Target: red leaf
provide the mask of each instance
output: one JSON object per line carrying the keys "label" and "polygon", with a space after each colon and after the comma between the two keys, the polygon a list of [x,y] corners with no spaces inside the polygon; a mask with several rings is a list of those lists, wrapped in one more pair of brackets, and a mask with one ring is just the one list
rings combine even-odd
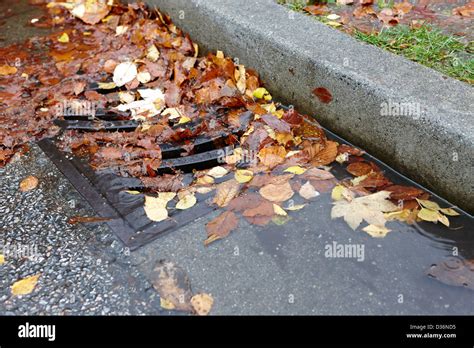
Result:
{"label": "red leaf", "polygon": [[333,99],[333,97],[332,95],[326,88],[322,87],[317,87],[313,92],[314,95],[318,97],[321,102],[326,104],[330,103]]}

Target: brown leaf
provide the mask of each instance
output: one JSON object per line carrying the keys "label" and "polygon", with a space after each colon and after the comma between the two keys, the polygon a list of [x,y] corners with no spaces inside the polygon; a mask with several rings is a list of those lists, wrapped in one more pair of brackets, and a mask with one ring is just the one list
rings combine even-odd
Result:
{"label": "brown leaf", "polygon": [[313,94],[323,103],[327,104],[331,102],[333,100],[333,96],[332,95],[326,88],[322,87],[319,87],[313,90]]}
{"label": "brown leaf", "polygon": [[228,205],[233,198],[238,194],[240,188],[240,184],[236,180],[232,179],[222,183],[218,185],[216,190],[216,194],[212,202],[220,207],[224,207]]}
{"label": "brown leaf", "polygon": [[266,114],[261,116],[261,119],[269,126],[274,130],[283,133],[290,133],[291,131],[290,125],[284,121],[278,118],[272,114]]}
{"label": "brown leaf", "polygon": [[231,231],[237,228],[239,220],[237,216],[231,211],[225,211],[220,215],[213,220],[207,223],[206,227],[208,238],[204,243],[206,246],[213,241],[227,237]]}
{"label": "brown leaf", "polygon": [[285,147],[281,146],[269,146],[259,151],[258,156],[261,162],[266,166],[270,168],[273,168],[278,165],[284,162],[285,158],[287,151],[286,153]]}
{"label": "brown leaf", "polygon": [[384,190],[391,192],[390,197],[392,199],[397,201],[400,200],[411,200],[419,197],[425,193],[424,191],[418,188],[414,187],[398,185],[393,185],[388,187],[384,188]]}
{"label": "brown leaf", "polygon": [[78,216],[74,216],[70,218],[69,217],[68,223],[74,225],[74,224],[83,223],[92,223],[103,222],[111,220],[111,218],[95,217],[88,217]]}
{"label": "brown leaf", "polygon": [[346,170],[351,174],[357,177],[369,174],[372,170],[372,166],[369,163],[365,162],[357,162],[349,164],[346,168]]}
{"label": "brown leaf", "polygon": [[28,177],[21,181],[20,186],[19,184],[20,190],[21,192],[25,192],[33,190],[38,186],[39,182],[39,181],[36,177],[32,176],[28,176]]}
{"label": "brown leaf", "polygon": [[338,143],[333,141],[327,141],[324,148],[312,159],[311,164],[315,166],[327,165],[330,164],[336,160],[337,154]]}
{"label": "brown leaf", "polygon": [[311,168],[301,175],[302,178],[309,180],[329,180],[334,178],[334,175],[328,171],[316,168]]}
{"label": "brown leaf", "polygon": [[289,199],[293,196],[294,192],[290,184],[287,182],[279,185],[273,184],[269,184],[261,188],[259,192],[264,198],[272,202],[283,202]]}

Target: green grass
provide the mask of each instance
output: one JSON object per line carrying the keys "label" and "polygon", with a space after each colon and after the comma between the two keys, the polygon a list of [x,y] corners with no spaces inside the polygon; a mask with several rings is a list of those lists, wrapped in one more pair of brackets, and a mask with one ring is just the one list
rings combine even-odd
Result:
{"label": "green grass", "polygon": [[[438,29],[434,27],[426,25],[416,28],[410,28],[406,26],[398,25],[396,27],[385,29],[378,33],[366,34],[359,31],[354,31],[354,36],[358,39],[365,42],[385,49],[431,68],[449,76],[474,85],[474,43],[464,44],[455,37],[444,34]],[[304,7],[312,1],[302,0],[277,0],[278,3],[283,5],[294,11],[303,11]],[[393,0],[379,0],[378,2],[385,7],[389,7],[393,6]],[[311,16],[322,22],[328,22],[324,16]]]}
{"label": "green grass", "polygon": [[468,46],[452,36],[445,35],[438,29],[426,25],[415,29],[404,26],[399,26],[383,30],[379,33],[367,34],[357,31],[355,37],[363,41],[385,49],[394,53],[402,55],[411,60],[419,63],[452,77],[471,84],[474,84],[474,52],[472,42]]}

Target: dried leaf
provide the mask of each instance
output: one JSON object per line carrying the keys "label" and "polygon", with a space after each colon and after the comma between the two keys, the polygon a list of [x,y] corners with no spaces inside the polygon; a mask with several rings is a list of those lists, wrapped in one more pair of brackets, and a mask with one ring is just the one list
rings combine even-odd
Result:
{"label": "dried leaf", "polygon": [[194,194],[189,194],[187,195],[186,195],[182,198],[179,201],[176,205],[176,209],[183,210],[189,209],[190,208],[194,206],[197,202],[197,200]]}
{"label": "dried leaf", "polygon": [[385,227],[381,226],[371,225],[369,225],[362,229],[362,230],[366,232],[371,236],[375,238],[384,238],[391,230]]}
{"label": "dried leaf", "polygon": [[207,176],[208,175],[215,178],[221,178],[228,174],[228,170],[223,167],[219,166],[216,166],[207,172]]}
{"label": "dried leaf", "polygon": [[197,314],[201,316],[205,316],[208,315],[212,308],[214,301],[212,297],[208,294],[202,293],[203,294],[198,294],[193,296],[191,299],[191,304],[194,310]]}
{"label": "dried leaf", "polygon": [[288,214],[283,208],[276,204],[273,204],[273,206],[275,214],[279,215],[280,216],[287,216]]}
{"label": "dried leaf", "polygon": [[234,179],[218,184],[216,194],[212,202],[220,207],[224,207],[228,205],[231,200],[238,194],[240,187],[239,183]]}
{"label": "dried leaf", "polygon": [[253,178],[253,172],[249,170],[237,170],[235,173],[235,179],[240,183],[246,183],[252,180]]}
{"label": "dried leaf", "polygon": [[294,192],[290,184],[287,182],[279,185],[273,184],[269,184],[261,188],[259,191],[262,197],[272,202],[283,202],[289,199],[293,196]]}
{"label": "dried leaf", "polygon": [[160,55],[160,53],[159,51],[153,43],[152,45],[148,47],[147,52],[147,56],[146,56],[150,61],[155,62],[159,59]]}
{"label": "dried leaf", "polygon": [[259,151],[258,156],[261,162],[266,166],[270,168],[273,168],[278,165],[284,162],[285,158],[287,151],[286,153],[285,147],[281,146],[269,146]]}
{"label": "dried leaf", "polygon": [[395,211],[399,208],[389,201],[390,192],[385,191],[381,191],[364,197],[355,198],[350,202],[343,200],[337,201],[335,202],[331,212],[331,218],[334,219],[343,217],[347,224],[354,230],[365,220],[367,223],[383,227],[385,226],[386,219],[383,213]]}
{"label": "dried leaf", "polygon": [[123,62],[125,63],[118,64],[115,68],[113,76],[113,82],[119,87],[123,86],[128,83],[132,81],[136,78],[138,73],[137,68],[137,66],[132,62]]}
{"label": "dried leaf", "polygon": [[30,294],[35,288],[37,284],[38,280],[41,275],[42,274],[36,274],[38,275],[31,276],[18,281],[14,283],[11,287],[11,292],[14,296]]}
{"label": "dried leaf", "polygon": [[365,162],[356,162],[349,164],[346,168],[346,170],[351,174],[357,177],[363,176],[368,174],[372,171],[372,167],[369,163]]}
{"label": "dried leaf", "polygon": [[0,265],[4,264],[5,262],[5,258],[3,254],[0,254]]}
{"label": "dried leaf", "polygon": [[171,192],[167,192],[165,193],[160,193],[158,197],[145,196],[145,203],[144,207],[147,217],[151,220],[156,222],[160,222],[168,218],[168,213],[167,206],[168,202],[174,198],[176,194]]}
{"label": "dried leaf", "polygon": [[32,176],[28,176],[28,177],[21,181],[19,187],[21,192],[27,192],[33,190],[38,186],[39,182],[39,181],[36,177]]}
{"label": "dried leaf", "polygon": [[17,72],[17,68],[12,66],[4,65],[0,65],[0,76],[4,76],[16,74]]}
{"label": "dried leaf", "polygon": [[102,0],[74,0],[73,7],[70,11],[72,15],[79,18],[85,22],[85,23],[93,25],[99,23],[102,19],[106,17],[110,10],[110,7],[106,1]]}
{"label": "dried leaf", "polygon": [[299,191],[300,196],[308,200],[319,196],[321,194],[317,191],[316,191],[309,181],[302,185]]}
{"label": "dried leaf", "polygon": [[230,233],[232,231],[237,228],[239,220],[235,213],[231,211],[225,211],[220,215],[213,220],[207,223],[206,226],[208,237],[204,244],[207,246],[213,241],[227,237]]}
{"label": "dried leaf", "polygon": [[293,166],[284,170],[284,172],[292,173],[298,175],[300,175],[306,172],[306,169],[299,166]]}

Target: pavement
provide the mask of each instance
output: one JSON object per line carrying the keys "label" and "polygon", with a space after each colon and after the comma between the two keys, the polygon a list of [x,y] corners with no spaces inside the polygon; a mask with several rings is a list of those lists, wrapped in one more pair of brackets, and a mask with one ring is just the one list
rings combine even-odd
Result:
{"label": "pavement", "polygon": [[[213,315],[265,314],[288,315],[317,314],[343,315],[354,314],[453,314],[468,315],[474,312],[473,291],[467,288],[448,286],[428,277],[424,272],[431,266],[458,252],[461,258],[474,259],[474,221],[467,215],[452,219],[452,229],[447,229],[433,224],[423,223],[412,226],[396,222],[387,224],[393,231],[382,239],[375,239],[360,231],[353,231],[341,220],[330,220],[330,194],[323,194],[301,211],[291,214],[292,220],[281,226],[272,223],[265,227],[256,227],[241,220],[238,228],[227,238],[205,247],[203,243],[206,237],[205,224],[215,216],[216,212],[166,234],[136,251],[129,251],[104,223],[69,225],[70,216],[96,216],[89,205],[63,176],[37,145],[31,143],[31,150],[0,170],[0,242],[17,247],[31,247],[36,257],[28,258],[5,253],[5,263],[0,266],[0,315],[158,315],[177,314],[161,309],[159,297],[149,280],[153,278],[153,266],[160,260],[169,260],[187,271],[194,293],[207,292],[214,298]],[[10,288],[15,281],[38,274],[42,274],[34,291],[29,295],[12,296]],[[28,175],[35,175],[41,184],[33,191],[21,192],[17,186]],[[353,247],[361,253],[334,257],[327,253],[335,245]]]}

